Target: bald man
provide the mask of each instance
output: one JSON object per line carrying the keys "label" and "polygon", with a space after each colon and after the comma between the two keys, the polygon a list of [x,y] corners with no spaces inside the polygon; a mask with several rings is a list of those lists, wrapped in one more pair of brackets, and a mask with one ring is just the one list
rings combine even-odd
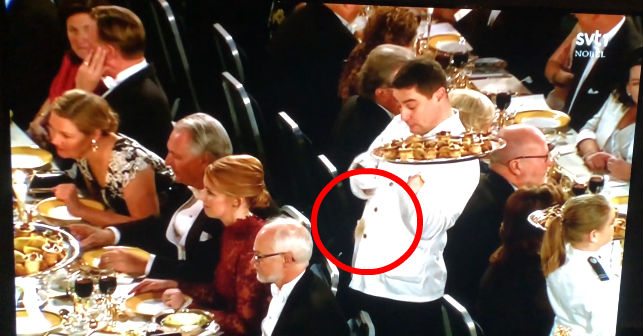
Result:
{"label": "bald man", "polygon": [[473,311],[480,281],[487,266],[489,257],[500,244],[499,231],[506,201],[515,190],[522,187],[545,184],[547,171],[551,164],[547,142],[541,131],[534,127],[526,125],[512,125],[501,130],[498,135],[507,141],[506,147],[492,154],[490,158],[490,172],[481,177],[478,185],[453,227],[447,231],[447,244],[443,254],[447,270],[447,277],[445,293],[450,294],[471,312]]}
{"label": "bald man", "polygon": [[277,217],[265,225],[256,236],[253,249],[255,254],[254,263],[258,280],[263,283],[271,283],[272,299],[266,316],[261,323],[262,336],[309,335],[349,335],[349,330],[346,321],[328,285],[308,268],[309,260],[312,254],[313,242],[310,234],[305,227],[293,219],[285,217]]}

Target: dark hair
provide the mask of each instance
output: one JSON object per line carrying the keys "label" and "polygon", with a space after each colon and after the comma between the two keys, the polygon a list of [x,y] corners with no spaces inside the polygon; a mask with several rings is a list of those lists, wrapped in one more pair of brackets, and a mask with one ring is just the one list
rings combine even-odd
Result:
{"label": "dark hair", "polygon": [[416,86],[418,91],[427,97],[432,97],[433,93],[441,87],[447,88],[446,76],[440,64],[433,60],[425,57],[418,57],[405,65],[401,68],[393,81],[392,86],[398,89]]}
{"label": "dark hair", "polygon": [[500,231],[501,245],[490,257],[490,262],[501,264],[505,262],[513,255],[523,252],[537,254],[540,248],[544,234],[543,230],[536,227],[529,223],[528,218],[529,214],[537,210],[541,210],[556,204],[564,204],[566,196],[559,186],[548,184],[540,186],[534,187],[521,188],[514,192],[508,199],[505,206],[503,221]]}
{"label": "dark hair", "polygon": [[620,74],[617,86],[615,90],[616,95],[619,101],[628,107],[632,107],[635,103],[631,96],[627,92],[626,87],[630,79],[630,71],[632,67],[642,64],[642,59],[643,47],[639,47],[632,52],[626,59],[627,66],[624,72]]}
{"label": "dark hair", "polygon": [[129,9],[117,6],[97,6],[92,11],[92,16],[96,19],[98,28],[98,33],[100,40],[115,46],[122,54],[125,58],[135,58],[143,55],[145,48],[145,31],[142,23],[139,17]]}
{"label": "dark hair", "polygon": [[106,5],[110,5],[110,2],[106,0],[65,0],[60,3],[58,7],[58,14],[61,21],[64,26],[68,18],[75,14],[82,13],[91,14],[92,9],[97,6]]}
{"label": "dark hair", "polygon": [[342,99],[346,99],[351,96],[359,93],[359,72],[369,53],[377,46],[383,44],[393,44],[408,47],[413,40],[417,32],[418,22],[413,12],[409,8],[399,7],[376,6],[373,13],[369,17],[363,31],[363,35],[362,42],[355,46],[348,57],[340,77],[339,88],[338,94]]}

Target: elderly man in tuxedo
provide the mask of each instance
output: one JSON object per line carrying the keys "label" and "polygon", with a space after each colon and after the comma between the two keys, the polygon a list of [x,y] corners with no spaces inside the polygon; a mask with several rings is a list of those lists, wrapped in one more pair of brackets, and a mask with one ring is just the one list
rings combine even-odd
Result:
{"label": "elderly man in tuxedo", "polygon": [[489,256],[501,245],[499,231],[506,201],[515,190],[522,187],[537,186],[545,183],[547,171],[551,164],[548,145],[542,132],[533,126],[518,124],[502,128],[498,135],[506,141],[506,147],[493,153],[490,158],[489,172],[481,177],[479,183],[465,207],[452,228],[447,231],[447,242],[444,252],[444,257],[447,270],[446,293],[451,295],[469,310],[473,311],[481,278],[488,265]]}
{"label": "elderly man in tuxedo", "polygon": [[271,284],[272,299],[269,306],[267,315],[262,322],[262,336],[307,335],[335,335],[340,336],[349,334],[348,326],[340,309],[327,284],[308,268],[309,261],[312,253],[313,242],[310,234],[305,227],[293,219],[284,217],[277,217],[266,224],[256,236],[254,246],[254,266],[256,270],[258,281]]}
{"label": "elderly man in tuxedo", "polygon": [[206,167],[217,159],[232,153],[232,146],[226,130],[216,119],[204,113],[196,113],[185,117],[177,122],[167,142],[167,151],[166,164],[173,168],[175,175],[175,184],[170,192],[168,206],[161,210],[161,215],[130,223],[121,224],[103,229],[83,224],[70,225],[71,232],[80,240],[82,248],[89,248],[116,244],[140,247],[153,253],[149,261],[123,251],[111,251],[102,256],[102,265],[122,272],[144,274],[156,278],[167,278],[206,281],[211,280],[218,258],[222,224],[216,220],[208,218],[203,211],[203,203],[195,196],[203,187],[203,178]]}

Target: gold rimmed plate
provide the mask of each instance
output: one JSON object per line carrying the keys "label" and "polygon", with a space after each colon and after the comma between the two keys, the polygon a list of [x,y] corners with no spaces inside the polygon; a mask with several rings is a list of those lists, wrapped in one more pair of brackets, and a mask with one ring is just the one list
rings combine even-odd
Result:
{"label": "gold rimmed plate", "polygon": [[618,196],[614,196],[610,198],[610,203],[615,207],[616,207],[618,214],[623,216],[627,215],[628,208],[629,196],[627,195],[622,195]]}
{"label": "gold rimmed plate", "polygon": [[531,125],[543,130],[555,130],[564,128],[570,123],[570,117],[566,113],[554,110],[531,110],[527,111],[523,111],[516,114],[514,119],[516,123],[522,123]]}
{"label": "gold rimmed plate", "polygon": [[[125,305],[127,309],[138,314],[149,316],[153,316],[169,308],[162,301],[162,292],[149,292],[136,295],[129,298],[125,301]],[[183,306],[188,306],[191,304],[192,300],[191,296],[184,295],[185,302]]]}
{"label": "gold rimmed plate", "polygon": [[428,45],[430,49],[436,50],[447,53],[464,52],[471,51],[466,41],[461,41],[464,42],[460,44],[462,36],[458,34],[440,34],[429,37],[428,41]]}
{"label": "gold rimmed plate", "polygon": [[[50,224],[55,225],[61,225],[78,222],[82,221],[81,217],[77,217],[70,214],[64,202],[53,197],[51,197],[41,201],[36,205],[36,209],[41,217]],[[85,205],[92,208],[103,211],[105,208],[103,204],[94,200],[81,197],[80,202]]]}
{"label": "gold rimmed plate", "polygon": [[11,147],[11,165],[12,169],[41,169],[48,165],[52,162],[53,156],[51,153],[43,149],[37,147],[19,146]]}
{"label": "gold rimmed plate", "polygon": [[57,328],[62,322],[62,317],[59,315],[52,312],[42,311],[43,317],[42,319],[35,317],[29,316],[28,312],[24,309],[18,309],[16,312],[16,333],[18,336],[41,335],[52,331]]}
{"label": "gold rimmed plate", "polygon": [[136,247],[124,246],[109,246],[100,248],[87,251],[81,254],[81,258],[82,262],[87,266],[96,267],[100,264],[100,259],[106,252],[116,250],[120,250],[132,253],[136,255],[146,259],[146,260],[150,258],[150,254],[146,251]]}
{"label": "gold rimmed plate", "polygon": [[152,319],[152,321],[160,324],[162,329],[167,332],[179,332],[184,336],[200,334],[203,330],[207,330],[212,333],[216,333],[220,328],[214,319],[214,316],[210,312],[198,309],[183,309],[175,312],[173,309],[169,309],[156,314]]}

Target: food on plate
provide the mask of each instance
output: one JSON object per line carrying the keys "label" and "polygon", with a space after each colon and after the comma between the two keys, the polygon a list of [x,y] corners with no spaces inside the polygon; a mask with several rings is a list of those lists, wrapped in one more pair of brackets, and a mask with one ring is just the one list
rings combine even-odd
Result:
{"label": "food on plate", "polygon": [[[14,259],[16,276],[24,276],[29,275],[52,268],[68,256],[69,251],[62,234],[56,231],[48,229],[44,231],[35,230],[33,224],[29,224],[28,230],[26,225],[21,224],[14,227]],[[30,231],[29,236],[18,236],[18,234],[23,234],[27,231]]]}
{"label": "food on plate", "polygon": [[417,161],[429,161],[437,159],[458,159],[462,157],[473,156],[481,156],[487,154],[495,149],[499,148],[502,140],[495,138],[488,134],[469,132],[459,135],[453,135],[447,131],[442,131],[429,138],[424,138],[417,135],[412,135],[404,139],[396,139],[373,150],[373,154],[378,157],[385,160],[390,161],[412,162]]}
{"label": "food on plate", "polygon": [[171,314],[162,319],[161,324],[165,326],[172,327],[195,326],[203,327],[211,320],[206,316],[202,314],[190,312],[180,312]]}
{"label": "food on plate", "polygon": [[21,225],[17,226],[14,227],[14,236],[17,237],[28,237],[35,231],[34,226],[30,223],[22,223]]}
{"label": "food on plate", "polygon": [[621,217],[616,217],[614,223],[614,232],[613,237],[616,239],[621,239],[625,238],[626,223],[626,219]]}

